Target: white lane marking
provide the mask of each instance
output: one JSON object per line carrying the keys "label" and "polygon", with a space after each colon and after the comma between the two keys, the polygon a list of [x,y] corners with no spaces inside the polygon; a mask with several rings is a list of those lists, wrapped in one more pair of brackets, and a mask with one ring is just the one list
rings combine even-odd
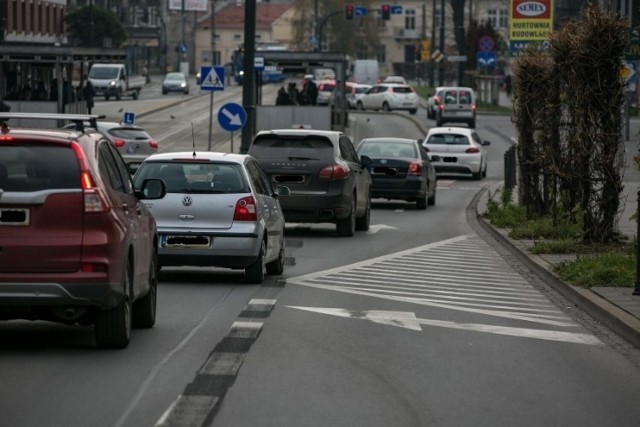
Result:
{"label": "white lane marking", "polygon": [[154,427],[178,427],[201,426],[210,412],[214,407],[219,398],[216,396],[180,395],[157,421]]}
{"label": "white lane marking", "polygon": [[383,224],[377,224],[373,225],[370,225],[369,229],[364,233],[367,234],[375,234],[381,230],[394,230],[398,228],[391,226],[390,226]]}
{"label": "white lane marking", "polygon": [[425,325],[439,327],[517,337],[591,345],[601,345],[601,341],[591,334],[587,334],[556,331],[551,331],[527,328],[518,328],[483,324],[465,323],[418,318],[411,312],[388,311],[374,310],[350,310],[338,308],[304,307],[300,306],[286,306],[294,309],[346,318],[368,320],[375,323],[399,327],[417,331],[422,331],[421,325]]}
{"label": "white lane marking", "polygon": [[216,375],[228,375],[235,376],[245,359],[246,353],[213,352],[209,357],[201,369],[197,374]]}

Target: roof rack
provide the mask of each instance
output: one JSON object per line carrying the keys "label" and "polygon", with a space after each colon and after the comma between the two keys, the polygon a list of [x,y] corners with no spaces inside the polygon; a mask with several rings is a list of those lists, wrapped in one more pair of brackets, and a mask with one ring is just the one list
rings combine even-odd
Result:
{"label": "roof rack", "polygon": [[18,112],[14,113],[4,112],[0,114],[0,121],[3,128],[6,127],[6,120],[13,118],[17,119],[48,120],[64,120],[72,122],[76,125],[76,130],[80,131],[84,133],[84,122],[88,121],[93,128],[97,128],[97,120],[106,118],[106,115],[88,114],[73,114],[51,113],[26,113],[24,112],[20,113]]}

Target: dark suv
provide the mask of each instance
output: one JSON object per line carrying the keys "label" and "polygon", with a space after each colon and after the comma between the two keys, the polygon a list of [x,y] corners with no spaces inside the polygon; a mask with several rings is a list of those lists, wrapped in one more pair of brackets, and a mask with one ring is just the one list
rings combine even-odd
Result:
{"label": "dark suv", "polygon": [[132,327],[150,328],[154,325],[156,312],[156,263],[157,239],[156,222],[140,199],[161,199],[167,191],[161,179],[146,180],[136,192],[125,163],[112,142],[97,132],[85,133],[83,123],[90,120],[94,128],[97,115],[3,113],[1,118],[65,120],[75,121],[78,130],[12,129],[4,122],[0,134],[0,320],[22,319],[51,321],[67,324],[94,325],[96,344],[106,348],[123,348],[128,345]]}
{"label": "dark suv", "polygon": [[338,236],[353,236],[356,230],[368,230],[370,218],[372,181],[367,168],[372,162],[368,156],[359,157],[350,139],[342,132],[304,129],[277,129],[259,132],[253,140],[248,153],[256,158],[274,184],[287,186],[290,190],[290,195],[279,198],[286,222],[315,223],[335,223]]}

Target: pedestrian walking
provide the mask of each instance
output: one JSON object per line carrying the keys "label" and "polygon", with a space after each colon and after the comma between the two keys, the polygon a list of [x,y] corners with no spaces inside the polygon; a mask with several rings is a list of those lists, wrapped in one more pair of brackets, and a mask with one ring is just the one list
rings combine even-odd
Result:
{"label": "pedestrian walking", "polygon": [[86,84],[83,89],[83,97],[86,103],[88,114],[91,114],[92,110],[94,106],[94,96],[96,95],[95,90],[91,82],[92,81],[87,80]]}

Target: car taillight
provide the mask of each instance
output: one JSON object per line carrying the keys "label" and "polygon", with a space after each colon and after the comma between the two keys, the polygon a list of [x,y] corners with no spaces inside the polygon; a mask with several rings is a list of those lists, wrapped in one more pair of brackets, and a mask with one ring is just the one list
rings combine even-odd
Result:
{"label": "car taillight", "polygon": [[444,105],[442,104],[438,104],[438,108],[441,110],[444,110]]}
{"label": "car taillight", "polygon": [[100,189],[96,186],[95,182],[88,169],[86,160],[84,154],[80,145],[76,143],[72,143],[71,146],[75,154],[80,170],[80,181],[83,192],[84,200],[84,213],[101,213],[108,212],[110,207]]}
{"label": "car taillight", "polygon": [[439,98],[440,97],[434,96],[434,104],[437,105],[438,105],[440,101]]}
{"label": "car taillight", "polygon": [[421,163],[416,161],[412,161],[409,165],[408,170],[408,175],[421,175],[422,171],[422,167]]}
{"label": "car taillight", "polygon": [[125,144],[124,140],[120,139],[115,139],[113,142],[113,145],[114,143],[115,147],[120,148],[124,146]]}
{"label": "car taillight", "polygon": [[247,196],[237,201],[235,207],[233,221],[257,221],[257,212],[255,200],[252,196]]}
{"label": "car taillight", "polygon": [[471,104],[471,109],[474,113],[475,112],[477,107],[476,108],[476,104]]}
{"label": "car taillight", "polygon": [[465,149],[465,153],[479,153],[480,151],[480,149],[476,147],[471,147],[466,150]]}
{"label": "car taillight", "polygon": [[149,147],[155,149],[159,148],[158,147],[158,142],[156,140],[152,139],[151,138],[148,142]]}
{"label": "car taillight", "polygon": [[320,170],[319,177],[320,179],[329,180],[337,179],[341,179],[345,178],[349,176],[349,169],[346,165],[339,164],[335,165],[327,166]]}

